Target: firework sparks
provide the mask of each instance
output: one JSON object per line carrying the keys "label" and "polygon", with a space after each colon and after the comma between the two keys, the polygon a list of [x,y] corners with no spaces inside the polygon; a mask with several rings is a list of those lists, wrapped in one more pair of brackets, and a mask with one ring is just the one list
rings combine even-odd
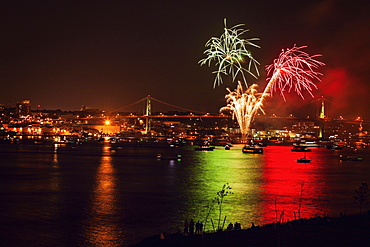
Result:
{"label": "firework sparks", "polygon": [[[234,81],[239,73],[240,73],[245,83],[246,83],[244,72],[248,73],[256,78],[259,74],[257,66],[259,62],[253,58],[251,52],[247,50],[247,46],[253,46],[259,48],[259,46],[253,43],[254,40],[260,40],[257,38],[244,39],[240,37],[247,31],[250,31],[239,28],[245,24],[239,24],[231,28],[227,28],[226,19],[224,21],[225,27],[224,32],[219,38],[213,37],[204,45],[209,48],[204,53],[207,57],[199,61],[200,65],[208,64],[209,67],[214,60],[216,65],[219,69],[213,72],[216,76],[214,82],[214,87],[223,83],[222,75],[232,75],[232,81]],[[245,59],[249,60],[248,64],[248,68],[244,68],[242,65],[245,61]]]}
{"label": "firework sparks", "polygon": [[250,127],[252,120],[259,109],[263,113],[264,113],[261,102],[261,98],[262,94],[258,92],[258,84],[252,84],[245,92],[242,85],[239,81],[237,88],[232,92],[228,87],[227,89],[229,93],[225,97],[227,104],[227,106],[221,108],[219,112],[231,112],[233,119],[236,119],[240,127],[240,130],[242,134],[242,140],[246,140]]}
{"label": "firework sparks", "polygon": [[[231,75],[234,82],[240,73],[247,88],[245,92],[239,80],[237,88],[233,91],[227,88],[229,93],[225,96],[227,105],[219,110],[222,112],[231,112],[233,119],[236,119],[240,127],[243,140],[247,137],[250,127],[251,122],[259,110],[263,113],[263,103],[266,97],[272,96],[273,91],[279,91],[285,101],[284,93],[293,90],[304,99],[302,92],[306,91],[313,97],[312,90],[317,88],[313,81],[316,80],[320,81],[321,73],[315,71],[325,64],[314,59],[320,55],[312,56],[301,50],[307,46],[298,47],[294,46],[290,49],[283,50],[277,59],[275,59],[271,65],[266,66],[267,74],[269,76],[267,85],[262,93],[258,93],[258,86],[254,84],[248,87],[244,73],[248,73],[256,78],[259,74],[257,67],[258,61],[254,59],[250,51],[247,50],[247,46],[259,47],[251,41],[258,40],[257,38],[246,39],[240,38],[247,30],[240,28],[243,24],[237,25],[231,28],[227,28],[226,19],[224,21],[224,32],[219,38],[213,37],[206,43],[205,58],[199,61],[200,65],[208,64],[209,67],[213,60],[218,68],[215,72],[216,76],[214,82],[214,87],[223,83],[222,76]],[[249,60],[247,69],[243,67],[245,60]]]}
{"label": "firework sparks", "polygon": [[285,101],[284,92],[289,92],[293,89],[300,97],[304,98],[302,91],[307,91],[313,98],[312,90],[313,88],[317,89],[317,86],[313,82],[315,79],[319,81],[322,74],[315,70],[324,65],[324,63],[314,59],[320,55],[311,56],[300,49],[306,48],[306,46],[297,47],[293,45],[293,48],[284,50],[280,53],[278,58],[274,60],[272,64],[266,67],[267,75],[270,76],[268,84],[265,89],[265,92],[270,93],[279,90]]}
{"label": "firework sparks", "polygon": [[256,83],[252,85],[244,92],[243,88],[240,81],[235,91],[226,90],[230,93],[225,96],[227,104],[228,105],[220,109],[221,112],[228,111],[232,113],[232,117],[238,121],[242,135],[242,140],[245,141],[249,131],[251,123],[255,115],[260,111],[264,114],[263,107],[263,103],[266,97],[269,97],[273,91],[280,90],[282,96],[285,101],[284,91],[290,92],[292,88],[303,98],[302,90],[307,90],[313,98],[312,88],[318,88],[313,82],[314,78],[319,81],[321,73],[314,71],[325,64],[314,59],[314,58],[320,55],[310,56],[306,53],[300,50],[306,46],[298,47],[295,46],[291,49],[283,50],[279,57],[273,61],[274,63],[266,67],[268,74],[272,74],[271,78],[268,78],[268,83],[262,94],[258,92]]}

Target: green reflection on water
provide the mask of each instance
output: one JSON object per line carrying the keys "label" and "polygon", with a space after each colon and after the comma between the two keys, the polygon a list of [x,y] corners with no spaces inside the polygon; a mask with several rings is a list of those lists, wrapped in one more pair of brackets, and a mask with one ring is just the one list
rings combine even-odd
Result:
{"label": "green reflection on water", "polygon": [[[262,171],[260,165],[261,155],[243,154],[241,151],[242,145],[236,145],[230,150],[226,150],[220,147],[210,152],[197,152],[195,156],[194,176],[194,182],[199,189],[193,191],[193,199],[195,203],[199,203],[195,216],[198,219],[204,220],[207,213],[207,206],[221,189],[224,184],[229,183],[232,188],[232,194],[225,197],[223,205],[221,221],[223,222],[226,215],[225,227],[230,222],[239,222],[245,227],[249,226],[252,222],[260,224],[260,217],[259,213],[261,200],[259,194],[260,189],[262,185],[261,175]],[[216,226],[218,219],[218,205],[213,205],[215,206],[210,216]],[[211,225],[209,221],[207,224],[207,230],[212,230]]]}

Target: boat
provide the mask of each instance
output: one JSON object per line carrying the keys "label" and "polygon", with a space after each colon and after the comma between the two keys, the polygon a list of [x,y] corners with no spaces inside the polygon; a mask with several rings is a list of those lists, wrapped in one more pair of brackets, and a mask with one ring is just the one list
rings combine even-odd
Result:
{"label": "boat", "polygon": [[304,158],[297,159],[297,162],[300,163],[309,163],[312,161],[308,159],[307,159],[303,157]]}
{"label": "boat", "polygon": [[223,146],[227,145],[230,141],[228,139],[222,138],[214,138],[211,144],[215,146]]}
{"label": "boat", "polygon": [[334,144],[332,145],[328,145],[327,148],[328,149],[335,151],[336,150],[340,150],[344,149],[345,145],[338,144]]}
{"label": "boat", "polygon": [[305,153],[304,157],[303,157],[299,159],[297,159],[297,163],[310,163],[311,161],[311,160],[306,158],[306,154]]}
{"label": "boat", "polygon": [[160,154],[157,154],[157,160],[181,160],[182,156],[181,158],[181,154],[176,155],[172,156],[168,156]]}
{"label": "boat", "polygon": [[267,144],[263,142],[259,142],[256,144],[260,147],[267,147]]}
{"label": "boat", "polygon": [[305,141],[307,142],[303,142],[299,144],[299,146],[310,147],[320,147],[320,146],[317,142],[311,141]]}
{"label": "boat", "polygon": [[202,145],[204,146],[199,146],[195,148],[194,149],[194,150],[199,151],[212,151],[216,148],[215,147],[207,145]]}
{"label": "boat", "polygon": [[311,149],[306,148],[308,147],[297,145],[296,145],[290,150],[293,152],[311,152]]}
{"label": "boat", "polygon": [[344,157],[341,155],[340,156],[340,160],[345,161],[361,161],[363,160],[362,157],[353,156],[351,155]]}
{"label": "boat", "polygon": [[120,146],[116,146],[118,147],[110,147],[109,150],[114,152],[115,151],[122,150],[122,147]]}
{"label": "boat", "polygon": [[242,152],[244,153],[257,154],[263,154],[263,148],[257,145],[252,146],[248,145],[246,145],[242,148]]}

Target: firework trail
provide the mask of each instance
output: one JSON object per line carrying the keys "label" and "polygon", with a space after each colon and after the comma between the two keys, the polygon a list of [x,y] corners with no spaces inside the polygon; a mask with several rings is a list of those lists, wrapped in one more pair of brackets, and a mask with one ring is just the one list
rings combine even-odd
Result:
{"label": "firework trail", "polygon": [[237,120],[239,125],[242,136],[242,140],[246,140],[252,120],[259,109],[263,114],[262,104],[258,104],[261,101],[262,93],[258,93],[258,84],[252,84],[245,92],[242,85],[240,80],[236,89],[232,92],[228,87],[227,89],[229,93],[225,97],[227,104],[227,106],[221,108],[219,112],[229,112],[232,114],[232,118]]}
{"label": "firework trail", "polygon": [[[209,67],[212,61],[215,61],[215,65],[219,68],[214,72],[216,75],[214,82],[214,87],[223,83],[222,75],[232,75],[232,81],[234,81],[239,73],[242,75],[244,81],[247,85],[244,72],[248,73],[256,78],[259,74],[257,67],[260,63],[252,57],[251,52],[247,50],[246,46],[253,46],[259,48],[259,46],[250,41],[260,40],[257,38],[244,39],[240,37],[247,31],[250,31],[239,28],[245,24],[239,24],[231,28],[227,28],[226,19],[224,19],[224,33],[219,38],[213,37],[204,45],[209,48],[203,52],[207,57],[199,61],[200,65],[208,64]],[[245,58],[250,61],[248,63],[248,68],[245,68],[241,65],[245,62]]]}
{"label": "firework trail", "polygon": [[[285,93],[294,90],[298,95],[304,99],[302,92],[306,91],[313,97],[312,90],[317,88],[313,81],[316,80],[320,81],[321,73],[315,71],[325,64],[314,59],[320,55],[312,56],[301,50],[307,46],[296,47],[295,45],[290,49],[282,50],[278,58],[274,60],[272,64],[266,67],[267,73],[267,85],[262,93],[258,93],[258,87],[255,83],[248,88],[244,73],[248,73],[256,78],[260,75],[257,68],[258,62],[245,47],[249,46],[260,47],[250,41],[259,40],[256,38],[246,39],[240,38],[247,30],[240,28],[244,24],[239,24],[231,28],[227,28],[226,19],[224,21],[224,32],[219,38],[213,37],[206,43],[205,58],[199,61],[200,65],[208,64],[209,67],[214,60],[217,68],[214,72],[216,75],[214,82],[214,87],[223,83],[222,76],[232,75],[232,81],[235,81],[236,77],[240,73],[247,88],[245,92],[240,82],[234,92],[227,88],[229,93],[225,96],[227,106],[220,109],[221,112],[226,111],[231,112],[233,119],[236,119],[240,127],[243,139],[247,136],[252,120],[259,110],[263,113],[263,102],[267,97],[272,96],[273,92],[279,91],[285,101]],[[243,67],[245,59],[249,60],[248,68]]]}
{"label": "firework trail", "polygon": [[318,88],[313,82],[314,79],[320,81],[319,75],[323,75],[315,70],[324,65],[324,63],[313,59],[321,55],[308,56],[310,55],[300,50],[306,46],[299,47],[293,46],[294,47],[281,52],[278,58],[274,60],[273,64],[266,66],[266,68],[268,75],[273,75],[268,79],[268,83],[262,94],[258,93],[256,84],[252,85],[244,92],[240,82],[236,90],[232,92],[228,89],[229,94],[225,95],[227,105],[219,110],[232,112],[232,117],[238,121],[242,135],[242,140],[245,141],[249,131],[251,122],[259,110],[264,114],[263,105],[265,98],[271,96],[273,91],[281,90],[279,91],[285,101],[284,92],[286,91],[290,92],[293,88],[296,93],[304,99],[302,92],[306,89],[313,98],[312,88]]}
{"label": "firework trail", "polygon": [[319,77],[323,74],[316,71],[319,67],[325,65],[323,62],[314,59],[322,55],[315,55],[311,56],[300,49],[306,48],[307,46],[296,47],[295,45],[290,49],[282,50],[278,58],[274,60],[272,64],[266,67],[267,75],[272,77],[268,78],[267,77],[268,83],[263,93],[271,94],[275,91],[279,90],[285,101],[284,92],[289,92],[293,89],[298,95],[304,99],[302,91],[307,91],[313,98],[312,90],[313,88],[317,89],[317,86],[313,82],[314,79],[321,81]]}

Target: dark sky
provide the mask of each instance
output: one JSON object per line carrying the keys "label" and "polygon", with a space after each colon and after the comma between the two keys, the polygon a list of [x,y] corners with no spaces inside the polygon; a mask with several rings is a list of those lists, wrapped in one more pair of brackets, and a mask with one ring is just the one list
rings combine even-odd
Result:
{"label": "dark sky", "polygon": [[[309,46],[305,51],[311,54],[323,54],[321,60],[327,64],[320,70],[324,75],[314,91],[315,99],[323,96],[328,99],[331,118],[340,115],[351,117],[359,115],[370,119],[369,75],[370,67],[370,1],[331,0],[321,1],[257,1],[239,0],[217,1],[146,0],[138,1],[94,1],[3,1],[0,11],[0,52],[1,56],[0,75],[0,103],[10,106],[23,99],[30,99],[34,109],[39,103],[42,109],[54,109],[71,110],[80,109],[81,105],[112,111],[143,98],[149,94],[155,98],[185,108],[216,113],[225,103],[226,86],[233,89],[236,85],[225,79],[224,84],[213,89],[214,67],[199,66],[198,61],[204,57],[205,43],[213,36],[219,37],[223,31],[223,19],[227,19],[228,27],[243,23],[245,29],[250,29],[243,38],[259,37],[260,49],[249,47],[260,64],[260,79],[247,78],[249,83],[258,83],[262,90],[266,80],[264,67],[272,62],[284,48],[290,48],[295,44]],[[269,113],[285,114],[291,112],[302,112],[313,99],[307,96],[305,101],[291,95],[285,103],[278,94],[266,103],[265,111]]]}

